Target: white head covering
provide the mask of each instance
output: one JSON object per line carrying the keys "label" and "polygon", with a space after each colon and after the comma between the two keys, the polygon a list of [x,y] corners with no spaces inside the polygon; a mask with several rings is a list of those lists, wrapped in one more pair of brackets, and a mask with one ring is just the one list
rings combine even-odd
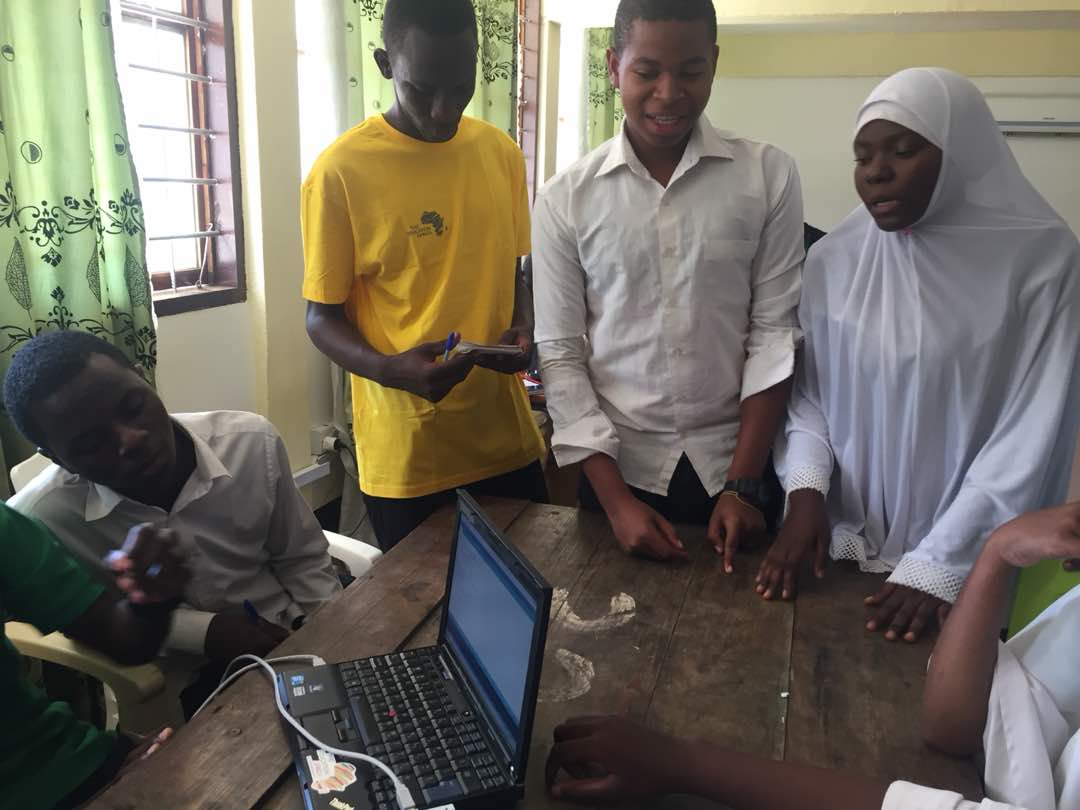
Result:
{"label": "white head covering", "polygon": [[804,358],[797,372],[784,441],[777,448],[778,469],[787,488],[827,489],[833,557],[858,560],[866,571],[891,571],[890,580],[953,601],[989,532],[1020,513],[1060,502],[1066,495],[1080,418],[1080,244],[1065,224],[1024,177],[981,94],[968,79],[940,68],[905,69],[878,85],[858,114],[858,130],[873,120],[889,120],[914,130],[943,150],[942,168],[930,205],[919,223],[901,232],[883,232],[862,205],[811,249],[806,263],[799,317],[805,336]]}
{"label": "white head covering", "polygon": [[919,224],[981,223],[983,227],[1028,226],[1038,222],[1059,222],[1060,218],[1025,177],[997,124],[983,96],[970,80],[956,73],[938,68],[914,68],[899,72],[882,82],[872,93],[859,111],[856,133],[873,120],[890,121],[914,131],[942,150],[945,157],[933,199]]}

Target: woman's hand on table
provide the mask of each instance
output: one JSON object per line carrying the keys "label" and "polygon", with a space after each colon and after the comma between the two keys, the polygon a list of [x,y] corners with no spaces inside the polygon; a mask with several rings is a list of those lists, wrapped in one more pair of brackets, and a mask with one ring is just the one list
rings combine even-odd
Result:
{"label": "woman's hand on table", "polygon": [[866,630],[873,632],[884,629],[886,639],[890,641],[902,640],[912,643],[917,642],[925,630],[935,624],[943,625],[952,604],[937,597],[910,587],[887,582],[879,592],[865,599],[867,614]]}

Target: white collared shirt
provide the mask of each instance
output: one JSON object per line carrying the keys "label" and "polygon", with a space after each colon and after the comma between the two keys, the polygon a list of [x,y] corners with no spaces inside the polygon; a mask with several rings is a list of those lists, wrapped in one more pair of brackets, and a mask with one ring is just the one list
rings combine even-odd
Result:
{"label": "white collared shirt", "polygon": [[536,328],[546,395],[554,425],[553,450],[561,466],[604,452],[616,460],[628,485],[664,495],[681,454],[686,454],[710,495],[721,490],[738,437],[740,402],[791,377],[799,334],[795,312],[799,300],[804,249],[801,186],[794,160],[773,146],[719,134],[703,117],[697,124],[680,163],[666,188],[649,175],[623,132],[551,180],[538,194],[532,222]]}
{"label": "white collared shirt", "polygon": [[107,553],[121,547],[131,526],[146,522],[177,531],[188,555],[192,578],[183,595],[187,606],[176,612],[165,649],[201,655],[208,625],[216,612],[242,610],[244,600],[250,600],[262,618],[288,628],[297,616],[309,614],[340,590],[322,530],[295,485],[284,444],[273,426],[261,416],[245,412],[218,411],[198,414],[172,414],[172,418],[192,437],[197,465],[170,512],[132,500],[52,465],[10,500],[8,505],[45,523],[76,556],[103,577],[108,577],[103,561]]}

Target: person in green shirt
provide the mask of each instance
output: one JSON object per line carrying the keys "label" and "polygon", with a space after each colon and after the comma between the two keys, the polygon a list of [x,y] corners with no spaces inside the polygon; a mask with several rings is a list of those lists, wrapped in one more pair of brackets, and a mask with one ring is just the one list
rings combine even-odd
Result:
{"label": "person in green shirt", "polygon": [[[43,525],[0,504],[0,624],[13,619],[31,624],[43,633],[58,631],[129,666],[153,660],[169,629],[169,617],[188,576],[173,533],[144,526],[133,529],[123,550],[111,562],[117,588],[113,590],[93,580]],[[100,730],[77,719],[68,705],[52,701],[22,674],[18,652],[0,629],[0,793],[0,810],[78,806],[110,783],[129,759],[148,753],[150,748],[135,751],[135,742],[123,736]],[[150,742],[151,748],[167,736],[167,731]]]}

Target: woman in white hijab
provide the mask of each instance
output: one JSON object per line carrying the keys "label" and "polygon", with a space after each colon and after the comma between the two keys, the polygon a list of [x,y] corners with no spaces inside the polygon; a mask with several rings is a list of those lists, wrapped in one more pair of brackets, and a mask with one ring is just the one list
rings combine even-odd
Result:
{"label": "woman in white hijab", "polygon": [[823,577],[826,556],[857,561],[866,572],[892,572],[883,590],[867,599],[867,628],[911,641],[949,609],[990,531],[1020,513],[1061,502],[1065,498],[1080,416],[1080,243],[1023,175],[981,94],[968,79],[944,69],[922,68],[903,71],[882,82],[859,111],[855,142],[855,185],[864,204],[811,250],[805,268],[800,318],[806,345],[776,460],[790,500],[787,518],[758,575],[758,591],[766,598],[794,598],[797,572],[803,560],[813,556],[815,573]]}

